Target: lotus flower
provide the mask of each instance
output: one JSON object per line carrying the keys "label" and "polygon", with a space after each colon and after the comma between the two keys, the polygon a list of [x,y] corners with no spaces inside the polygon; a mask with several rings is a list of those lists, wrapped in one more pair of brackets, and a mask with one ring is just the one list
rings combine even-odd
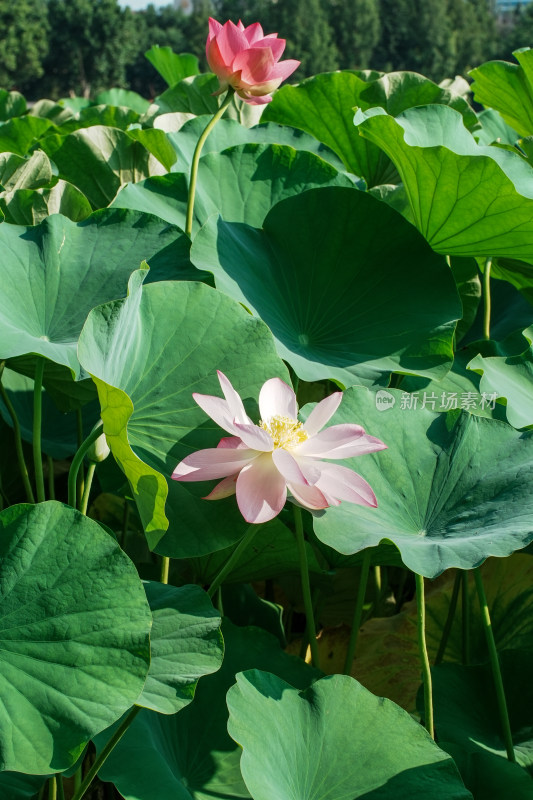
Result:
{"label": "lotus flower", "polygon": [[228,87],[233,87],[237,94],[246,102],[253,105],[269,103],[272,99],[271,92],[296,70],[300,63],[296,60],[279,61],[287,41],[277,38],[277,34],[264,35],[261,25],[257,23],[244,27],[241,21],[237,26],[229,20],[223,25],[210,17],[209,22],[209,33],[206,44],[206,55],[209,66],[219,79],[220,88],[217,94],[223,93]]}
{"label": "lotus flower", "polygon": [[267,380],[260,391],[259,405],[262,421],[256,426],[246,414],[241,398],[223,373],[217,372],[224,398],[193,393],[194,400],[219,426],[232,435],[221,439],[217,448],[200,450],[186,457],[174,470],[172,478],[179,481],[203,481],[223,478],[205,499],[214,500],[236,494],[238,506],[247,523],[261,523],[273,519],[284,507],[289,492],[296,503],[312,510],[338,505],[342,500],[376,508],[376,498],[369,484],[351,469],[321,460],[349,458],[386,449],[386,444],[369,434],[358,424],[339,424],[323,429],[337,409],[342,399],[342,392],[336,392],[317,404],[304,424],[297,420],[298,409],[294,390],[277,377]]}

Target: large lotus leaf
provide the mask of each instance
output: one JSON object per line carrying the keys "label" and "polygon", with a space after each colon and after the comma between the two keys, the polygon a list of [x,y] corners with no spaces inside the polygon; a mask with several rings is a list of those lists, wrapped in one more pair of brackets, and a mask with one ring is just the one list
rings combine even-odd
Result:
{"label": "large lotus leaf", "polygon": [[517,428],[533,426],[533,344],[533,326],[523,332],[530,345],[521,355],[486,357],[480,354],[470,361],[468,369],[481,373],[480,389],[486,393],[490,393],[506,400],[506,413],[509,423]]}
{"label": "large lotus leaf", "polygon": [[239,512],[234,498],[212,503],[201,499],[206,493],[204,484],[167,481],[177,463],[192,451],[217,445],[222,432],[193,401],[192,393],[221,394],[215,370],[225,373],[242,397],[255,400],[264,381],[277,375],[288,381],[286,368],[276,355],[273,340],[268,328],[225,295],[200,283],[184,282],[159,282],[142,288],[143,270],[131,276],[128,298],[95,308],[89,316],[79,342],[79,360],[97,382],[105,431],[113,453],[129,480],[151,548],[177,558],[202,555],[228,546],[243,536],[247,527]]}
{"label": "large lotus leaf", "polygon": [[[61,100],[57,102],[45,98],[36,101],[28,111],[29,115],[48,120],[54,125],[60,126],[68,120],[72,119],[80,109],[75,107],[74,98],[68,98],[68,104]],[[90,105],[92,101],[83,99],[85,104],[80,106],[80,108]]]}
{"label": "large lotus leaf", "polygon": [[479,144],[484,145],[489,145],[497,142],[514,146],[519,138],[518,133],[508,125],[505,122],[500,114],[493,109],[485,109],[477,116],[482,128],[474,130],[474,137]]}
{"label": "large lotus leaf", "polygon": [[[277,518],[262,525],[255,538],[249,544],[226,577],[223,584],[258,581],[277,577],[287,574],[297,574],[299,570],[299,558],[297,544],[293,533]],[[201,558],[192,558],[190,563],[197,581],[205,585],[211,583],[231,554],[234,548],[215,552]],[[306,542],[308,566],[310,572],[319,574],[323,571],[318,562],[312,546]]]}
{"label": "large lotus leaf", "polygon": [[[165,797],[177,800],[235,800],[249,797],[239,766],[241,751],[227,733],[228,710],[226,704],[226,693],[240,671],[252,668],[268,670],[301,689],[306,687],[320,675],[301,660],[284,653],[273,636],[254,627],[238,628],[225,620],[222,627],[225,645],[225,655],[221,669],[214,674],[201,679],[192,703],[175,715],[166,716],[145,710],[141,711],[100,770],[98,775],[104,780],[112,781],[126,800],[160,800]],[[99,752],[111,734],[106,731],[96,738],[95,744]]]}
{"label": "large lotus leaf", "polygon": [[13,191],[17,189],[34,189],[44,186],[52,180],[52,169],[50,161],[44,152],[38,150],[28,157],[22,157],[12,153],[1,153],[0,158],[0,183],[4,191]]}
{"label": "large lotus leaf", "polygon": [[3,800],[23,800],[23,798],[34,798],[45,781],[45,776],[35,776],[12,772],[0,772],[0,792]]}
{"label": "large lotus leaf", "polygon": [[49,135],[40,143],[42,148],[58,167],[60,177],[77,186],[89,200],[95,208],[104,208],[111,202],[121,185],[130,182],[135,182],[155,174],[165,174],[167,170],[141,142],[135,140],[125,132],[118,129],[98,125],[75,131],[65,136]]}
{"label": "large lotus leaf", "polygon": [[[326,185],[339,185],[353,188],[352,182],[333,167],[314,154],[280,145],[258,144],[247,144],[233,147],[220,153],[208,153],[200,159],[194,210],[194,232],[213,214],[220,213],[225,220],[243,222],[259,228],[269,210],[279,201],[308,189]],[[185,229],[188,194],[188,181],[182,173],[174,173],[166,176],[150,178],[142,182],[124,187],[113,202],[112,207],[133,208],[152,213],[173,224]]]}
{"label": "large lotus leaf", "polygon": [[441,104],[450,106],[462,115],[465,126],[470,129],[475,128],[478,124],[477,116],[465,98],[417,73],[408,71],[399,71],[385,74],[370,83],[360,92],[357,105],[364,110],[372,107],[379,106],[392,116],[396,116],[408,108],[431,104]]}
{"label": "large lotus leaf", "polygon": [[471,327],[476,317],[480,302],[482,293],[478,267],[475,259],[471,258],[465,258],[455,257],[450,259],[450,266],[455,280],[460,297],[463,310],[463,314],[462,319],[458,322],[456,332],[456,343],[461,341]]}
{"label": "large lotus leaf", "polygon": [[139,114],[145,113],[150,105],[150,102],[137,93],[133,91],[115,87],[97,94],[94,101],[98,105],[106,105],[120,107],[125,107],[133,110]]}
{"label": "large lotus leaf", "polygon": [[142,693],[137,702],[142,707],[164,714],[175,714],[192,701],[199,678],[217,671],[222,663],[223,653],[223,643],[220,631],[220,616],[214,608],[208,596],[199,586],[191,585],[176,587],[154,582],[145,582],[144,586],[153,618],[153,625],[150,638],[151,653],[150,667]]}
{"label": "large lotus leaf", "polygon": [[[505,758],[506,754],[490,663],[471,666],[453,664],[442,664],[432,669],[436,732],[441,740],[459,745],[467,752],[491,752],[497,757]],[[506,650],[499,653],[503,681],[509,715],[514,748],[518,763],[533,774],[533,739],[531,721],[531,709],[533,702],[533,685],[530,679],[530,673],[533,666],[533,650]]]}
{"label": "large lotus leaf", "polygon": [[[211,73],[202,74],[189,76],[167,90],[154,101],[155,107],[159,108],[160,113],[181,112],[192,114],[196,116],[208,114],[212,116],[219,108],[221,101],[219,97],[215,95],[219,88],[219,82],[217,77]],[[250,127],[258,123],[265,106],[253,106],[234,95],[233,101],[224,113],[224,117],[236,120],[246,127]]]}
{"label": "large lotus leaf", "polygon": [[[78,448],[77,415],[73,413],[64,413],[60,412],[48,393],[43,388],[42,395],[42,451],[55,459],[63,459],[73,455]],[[32,379],[5,368],[0,379],[14,407],[20,425],[22,439],[30,444],[33,440],[33,417],[34,383]],[[84,407],[82,413],[84,433],[87,437],[100,416],[100,407],[94,391],[94,399]],[[2,400],[0,398],[0,414],[7,424],[12,425],[12,420]]]}
{"label": "large lotus leaf", "polygon": [[153,45],[144,55],[170,87],[176,84],[187,77],[198,74],[199,70],[197,57],[188,53],[178,54],[174,53],[170,47],[166,46]]}
{"label": "large lotus leaf", "polygon": [[487,387],[480,388],[480,376],[469,368],[470,362],[481,353],[485,356],[501,356],[504,348],[498,342],[481,340],[460,348],[456,353],[452,369],[440,381],[430,381],[426,379],[408,376],[402,380],[401,387],[405,393],[401,398],[402,407],[409,408],[420,406],[434,411],[445,412],[457,409],[462,409],[476,415],[504,420],[506,419],[505,408],[498,401],[498,393],[494,391],[487,391]]}
{"label": "large lotus leaf", "polygon": [[[3,254],[0,265],[0,279],[4,301],[0,314],[0,359],[9,359],[11,368],[33,376],[35,358],[17,360],[29,354],[40,355],[60,366],[59,370],[48,364],[45,373],[45,385],[58,396],[69,389],[58,385],[62,379],[68,384],[88,375],[81,370],[76,351],[78,337],[89,311],[98,304],[125,294],[129,276],[139,265],[142,259],[154,264],[156,271],[171,258],[176,257],[182,233],[157,218],[132,211],[114,209],[100,211],[79,224],[59,215],[48,217],[40,225],[30,228],[7,225],[0,226],[0,245]],[[180,277],[179,261],[176,265],[176,277]]]}
{"label": "large lotus leaf", "polygon": [[52,123],[48,120],[33,116],[25,116],[12,119],[0,126],[0,152],[10,152],[23,156],[27,154],[35,143],[41,139],[52,126]]}
{"label": "large lotus leaf", "polygon": [[229,713],[228,732],[242,747],[241,770],[246,784],[254,800],[301,800],[306,797],[321,800],[354,800],[358,798],[425,798],[430,797],[454,800],[472,797],[465,788],[453,760],[434,743],[425,730],[404,711],[390,701],[374,696],[350,676],[338,675],[323,677],[302,693],[275,675],[256,669],[237,674],[237,683],[227,694]]}
{"label": "large lotus leaf", "polygon": [[[533,264],[521,260],[505,258],[502,258],[493,260],[491,272],[491,276],[503,280],[507,281],[520,291],[523,296],[527,299],[533,312]],[[492,282],[491,289],[494,285],[494,282]]]}
{"label": "large lotus leaf", "polygon": [[533,788],[531,777],[523,768],[516,764],[488,752],[465,750],[462,746],[452,743],[439,741],[440,747],[450,754],[456,763],[466,787],[471,791],[475,800],[510,800],[531,800]]}
{"label": "large lotus leaf", "polygon": [[397,182],[396,172],[389,159],[379,148],[357,136],[357,131],[352,130],[353,108],[358,105],[360,93],[368,84],[354,72],[342,72],[324,73],[308,79],[295,87],[287,85],[278,90],[262,115],[263,122],[275,122],[302,129],[332,149],[340,158],[348,171],[364,178],[369,186]]}
{"label": "large lotus leaf", "polygon": [[533,134],[533,50],[529,48],[523,48],[512,53],[519,63],[515,64],[504,61],[490,61],[471,71],[470,75],[474,80],[472,88],[475,100],[485,106],[496,109],[507,123],[521,135],[526,136]]}
{"label": "large lotus leaf", "polygon": [[278,203],[265,218],[262,230],[212,217],[194,239],[190,258],[197,267],[214,272],[216,286],[246,306],[263,319],[274,333],[279,353],[305,382],[331,378],[345,385],[374,381],[386,381],[391,371],[442,377],[451,365],[453,331],[461,310],[453,278],[445,261],[432,252],[415,228],[389,207],[366,193],[351,188],[333,187],[312,190]]}
{"label": "large lotus leaf", "polygon": [[[522,336],[521,331],[533,325],[533,303],[528,302],[521,292],[508,282],[509,278],[501,280],[491,280],[490,285],[491,302],[490,333],[492,340],[501,343],[515,339],[516,347],[496,354],[501,355],[509,355],[518,354],[524,350],[528,343]],[[484,334],[484,304],[480,303],[475,321],[463,340],[463,344],[481,340]],[[493,267],[498,266],[490,275],[500,274],[499,260]],[[517,339],[517,331],[521,332]]]}
{"label": "large lotus leaf", "polygon": [[[341,553],[350,554],[375,545],[384,539],[391,540],[399,549],[404,563],[413,571],[432,578],[451,567],[469,569],[480,564],[489,556],[506,556],[533,540],[533,493],[530,479],[533,474],[533,433],[519,433],[505,423],[462,412],[439,414],[426,408],[402,407],[402,393],[398,390],[388,390],[385,404],[382,396],[361,387],[346,390],[341,406],[332,421],[339,423],[360,423],[368,433],[381,439],[387,444],[388,450],[346,462],[370,483],[377,497],[378,508],[368,508],[349,503],[328,509],[313,521],[317,537]],[[306,406],[302,415],[308,414],[311,406]]]}
{"label": "large lotus leaf", "polygon": [[[137,123],[140,118],[140,114],[130,108],[105,105],[98,105],[84,108],[73,116],[67,117],[65,121],[61,124],[54,120],[60,135],[65,135],[81,128],[86,128],[97,125],[106,126],[126,130],[128,126]],[[65,108],[56,116],[60,119],[64,116]]]}
{"label": "large lotus leaf", "polygon": [[533,168],[519,155],[502,148],[478,145],[464,126],[461,115],[447,106],[431,105],[408,109],[396,118],[387,115],[379,107],[355,114],[355,123],[363,137],[382,148],[395,164],[401,177],[410,202],[417,226],[434,249],[444,254],[468,256],[512,256],[518,258],[533,258]]}
{"label": "large lotus leaf", "polygon": [[25,113],[27,108],[25,98],[18,91],[8,91],[4,89],[0,89],[0,121],[3,122],[14,117],[19,117]]}
{"label": "large lotus leaf", "polygon": [[[312,136],[299,129],[274,123],[262,123],[247,129],[235,120],[222,118],[208,136],[202,150],[204,156],[208,153],[221,151],[237,145],[250,143],[287,145],[297,150],[304,150],[314,153],[330,163],[339,171],[345,170],[342,161],[334,152]],[[178,131],[168,132],[168,138],[177,153],[177,162],[173,170],[188,173],[197,141],[211,118],[210,116],[201,116],[188,120]]]}
{"label": "large lotus leaf", "polygon": [[161,113],[177,112],[188,112],[196,115],[213,114],[219,109],[219,98],[212,95],[219,89],[218,79],[210,72],[197,75],[193,75],[183,79],[156,98],[154,102],[159,108]]}
{"label": "large lotus leaf", "polygon": [[139,128],[133,128],[127,132],[131,138],[139,142],[164,166],[166,170],[170,170],[172,166],[176,161],[176,154],[164,131],[154,128],[143,129]]}
{"label": "large lotus leaf", "polygon": [[18,225],[36,225],[52,214],[61,214],[75,222],[83,221],[93,212],[88,200],[78,188],[64,180],[59,179],[53,186],[36,190],[22,189],[7,193],[0,201],[0,205],[5,215],[6,221]]}
{"label": "large lotus leaf", "polygon": [[0,514],[2,533],[0,540],[1,621],[0,720],[0,768],[38,775],[65,770],[75,762],[89,739],[115,721],[134,704],[143,687],[149,664],[150,609],[135,567],[118,545],[98,524],[71,508],[55,501],[35,505],[13,506]]}

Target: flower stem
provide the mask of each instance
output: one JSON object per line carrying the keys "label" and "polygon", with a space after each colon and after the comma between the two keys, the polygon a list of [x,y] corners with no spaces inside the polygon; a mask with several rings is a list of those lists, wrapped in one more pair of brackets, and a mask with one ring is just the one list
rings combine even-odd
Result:
{"label": "flower stem", "polygon": [[470,662],[470,601],[468,587],[468,579],[469,575],[468,571],[463,571],[461,580],[462,592],[462,661],[463,665],[468,665]]}
{"label": "flower stem", "polygon": [[[76,507],[80,508],[84,491],[84,483],[85,479],[83,462],[82,461],[77,478],[76,501]],[[83,423],[83,416],[81,408],[76,409],[77,433],[77,445],[79,449],[84,442]]]}
{"label": "flower stem", "polygon": [[168,583],[170,564],[170,557],[166,556],[162,556],[161,567],[160,582],[166,585]]}
{"label": "flower stem", "polygon": [[438,650],[434,664],[437,665],[442,662],[452,627],[455,616],[458,600],[459,591],[461,587],[462,575],[461,571],[457,570],[455,577],[450,603]]}
{"label": "flower stem", "polygon": [[486,257],[483,276],[483,292],[484,306],[483,329],[483,337],[486,341],[490,339],[491,300],[490,282],[490,278],[492,262],[492,257]]}
{"label": "flower stem", "polygon": [[33,450],[36,492],[37,502],[45,502],[45,491],[43,469],[41,446],[42,406],[42,387],[45,361],[42,356],[37,356],[35,368],[34,387],[33,420]]}
{"label": "flower stem", "polygon": [[71,464],[68,477],[68,504],[75,508],[77,507],[77,476],[84,457],[87,451],[90,447],[98,438],[102,432],[103,423],[100,421],[93,429],[89,435],[81,445],[75,455]]}
{"label": "flower stem", "polygon": [[12,420],[16,453],[20,473],[28,502],[34,503],[35,501],[24,456],[23,448],[20,425],[15,409],[3,384],[1,379],[4,370],[5,362],[0,365],[0,395]]}
{"label": "flower stem", "polygon": [[125,733],[141,709],[141,706],[134,706],[128,715],[117,729],[95,760],[93,764],[86,774],[84,779],[81,784],[70,800],[81,800],[97,773],[104,763],[113,749]]}
{"label": "flower stem", "polygon": [[47,455],[48,484],[48,494],[50,500],[55,500],[55,484],[54,463],[53,458],[49,455]]}
{"label": "flower stem", "polygon": [[208,124],[199,138],[195,148],[191,165],[189,184],[189,192],[186,216],[186,222],[185,233],[190,237],[192,232],[194,204],[197,179],[198,167],[202,149],[205,142],[210,132],[222,116],[232,101],[234,94],[234,89],[230,87],[221,105]]}
{"label": "flower stem", "polygon": [[494,637],[488,605],[484,589],[480,568],[479,567],[473,570],[480,606],[484,630],[489,654],[502,730],[508,760],[516,763],[516,758],[514,750],[510,723],[499,659]]}
{"label": "flower stem", "polygon": [[57,800],[65,800],[64,787],[62,775],[58,772],[55,777],[57,789]]}
{"label": "flower stem", "polygon": [[369,572],[371,560],[371,550],[367,549],[364,553],[353,618],[351,631],[344,667],[344,675],[350,675],[356,649],[359,630],[361,626],[363,607],[368,581]]}
{"label": "flower stem", "polygon": [[415,573],[417,609],[417,622],[419,650],[422,666],[422,670],[424,693],[424,705],[425,727],[430,735],[434,740],[434,722],[431,672],[425,636],[425,610],[424,579],[422,575]]}
{"label": "flower stem", "polygon": [[299,506],[293,504],[293,508],[295,525],[295,533],[298,547],[300,564],[301,582],[304,605],[306,617],[306,626],[311,652],[311,660],[314,667],[320,669],[318,645],[313,611],[307,557],[303,527],[302,514]]}
{"label": "flower stem", "polygon": [[57,800],[57,787],[56,776],[52,775],[49,779],[48,784],[48,800]]}
{"label": "flower stem", "polygon": [[212,582],[207,592],[210,598],[212,598],[227,576],[231,571],[256,534],[258,527],[257,525],[250,525],[245,535],[228,558]]}
{"label": "flower stem", "polygon": [[96,466],[97,463],[91,462],[88,467],[84,483],[84,488],[80,506],[80,510],[82,514],[87,515],[87,508],[93,480]]}

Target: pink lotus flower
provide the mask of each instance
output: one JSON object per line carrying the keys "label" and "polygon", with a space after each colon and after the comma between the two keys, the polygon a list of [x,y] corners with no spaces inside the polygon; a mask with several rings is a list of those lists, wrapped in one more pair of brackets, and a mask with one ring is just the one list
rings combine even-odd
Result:
{"label": "pink lotus flower", "polygon": [[217,448],[200,450],[186,457],[174,470],[172,478],[179,481],[203,481],[223,478],[205,499],[212,500],[224,498],[236,493],[239,508],[247,523],[261,523],[273,519],[284,508],[288,490],[297,503],[312,510],[340,504],[342,500],[366,506],[377,507],[376,497],[369,484],[351,469],[320,460],[349,458],[385,449],[386,445],[378,439],[369,435],[358,424],[338,424],[322,430],[337,409],[342,399],[342,392],[334,393],[317,404],[304,425],[297,420],[298,409],[294,390],[277,377],[267,380],[260,391],[259,405],[262,421],[256,426],[246,414],[241,398],[223,373],[217,372],[224,398],[193,393],[194,400],[218,425],[233,436],[221,439]]}
{"label": "pink lotus flower", "polygon": [[300,63],[296,60],[288,60],[278,63],[287,41],[277,38],[277,34],[264,35],[262,27],[258,22],[245,28],[241,21],[237,26],[229,20],[223,25],[210,17],[209,22],[209,33],[206,45],[206,55],[209,66],[219,79],[220,85],[219,94],[231,86],[244,101],[250,104],[266,104],[272,100],[271,92],[296,70]]}

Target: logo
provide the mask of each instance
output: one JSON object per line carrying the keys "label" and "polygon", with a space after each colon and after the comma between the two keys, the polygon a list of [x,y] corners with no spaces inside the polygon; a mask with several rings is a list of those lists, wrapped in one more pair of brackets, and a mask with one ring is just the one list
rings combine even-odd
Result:
{"label": "logo", "polygon": [[376,394],[375,399],[377,411],[384,411],[391,408],[395,405],[396,399],[393,394],[387,391],[383,390],[379,390]]}

